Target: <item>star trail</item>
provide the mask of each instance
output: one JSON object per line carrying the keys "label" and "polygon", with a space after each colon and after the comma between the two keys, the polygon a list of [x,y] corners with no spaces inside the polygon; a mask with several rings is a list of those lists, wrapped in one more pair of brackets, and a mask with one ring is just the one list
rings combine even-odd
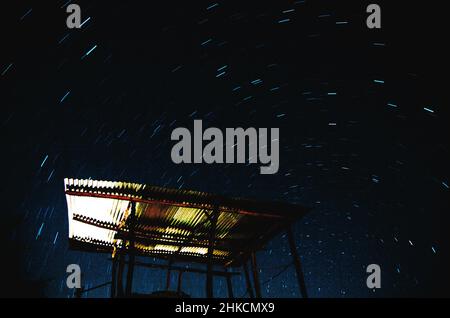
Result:
{"label": "star trail", "polygon": [[[81,29],[67,29],[65,8],[74,1],[53,1],[49,3],[9,2],[0,61],[2,156],[3,179],[0,195],[5,203],[1,232],[7,246],[1,270],[10,273],[6,286],[19,295],[24,291],[48,297],[72,297],[74,292],[65,286],[67,264],[79,264],[83,273],[83,285],[86,290],[109,281],[112,269],[107,255],[85,253],[69,250],[67,211],[63,186],[63,178],[129,181],[179,189],[190,189],[240,197],[290,202],[313,208],[310,213],[295,225],[294,231],[310,297],[388,297],[450,295],[443,281],[448,279],[449,166],[448,106],[441,97],[446,85],[432,76],[441,66],[438,58],[445,53],[432,48],[432,42],[419,25],[394,27],[392,14],[387,13],[381,30],[367,29],[365,3],[325,1],[209,1],[153,3],[141,1],[75,1],[81,8]],[[176,127],[194,128],[194,120],[202,120],[204,127],[279,127],[279,171],[273,175],[261,175],[257,164],[173,164],[170,155],[174,143],[169,136]],[[257,254],[264,297],[300,297],[286,235],[279,235]],[[134,288],[143,293],[165,289],[165,270],[135,268]],[[204,297],[204,276],[188,273],[183,276],[183,291],[195,297]],[[372,290],[366,287],[366,266],[379,263],[382,271],[382,289]],[[233,276],[234,295],[247,297],[244,277]],[[227,297],[226,279],[215,279],[215,295]],[[108,287],[89,290],[85,297],[109,297]],[[176,286],[176,275],[172,275],[172,286]]]}

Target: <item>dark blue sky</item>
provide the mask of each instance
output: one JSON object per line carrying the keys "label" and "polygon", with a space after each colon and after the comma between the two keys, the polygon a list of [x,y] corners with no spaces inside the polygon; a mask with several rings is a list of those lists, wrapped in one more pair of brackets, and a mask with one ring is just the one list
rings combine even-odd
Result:
{"label": "dark blue sky", "polygon": [[[425,26],[412,23],[402,11],[383,3],[383,29],[370,31],[365,27],[366,3],[359,1],[274,1],[270,4],[253,1],[226,1],[170,2],[158,5],[141,1],[81,1],[83,27],[72,31],[65,26],[67,0],[39,2],[23,1],[10,7],[2,29],[4,47],[0,61],[1,118],[4,180],[0,194],[6,203],[4,233],[11,258],[6,255],[2,266],[11,274],[9,283],[20,292],[30,280],[45,281],[44,295],[62,298],[73,294],[64,284],[67,264],[81,264],[86,288],[109,281],[110,265],[106,255],[95,255],[67,250],[67,212],[63,188],[63,177],[129,181],[253,198],[280,200],[312,207],[312,212],[294,227],[310,297],[423,296],[446,294],[448,240],[449,142],[445,129],[448,123],[448,109],[441,98],[445,85],[438,81],[443,53],[428,35],[441,27],[438,17]],[[202,119],[204,127],[280,127],[280,171],[275,175],[259,175],[259,165],[174,165],[170,158],[172,129],[182,126],[192,128],[194,119]],[[277,237],[258,255],[264,297],[297,297],[298,293],[293,266],[279,273],[291,261],[285,237]],[[164,289],[166,272],[138,270],[135,275],[135,286],[140,292]],[[374,262],[382,268],[382,288],[374,293],[365,286],[365,267]],[[203,296],[204,277],[188,273],[183,279],[184,291],[194,296]],[[237,276],[234,282],[236,296],[245,294],[243,279]],[[226,296],[226,281],[216,280],[216,294]],[[107,288],[91,292],[88,296],[109,296]],[[412,13],[435,14],[429,6]]]}

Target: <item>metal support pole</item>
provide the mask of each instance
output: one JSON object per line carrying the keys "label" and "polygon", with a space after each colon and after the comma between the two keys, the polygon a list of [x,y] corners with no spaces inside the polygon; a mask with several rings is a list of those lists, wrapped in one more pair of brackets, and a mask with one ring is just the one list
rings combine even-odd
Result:
{"label": "metal support pole", "polygon": [[251,284],[249,272],[247,262],[244,262],[242,266],[244,271],[244,275],[246,283],[247,293],[248,293],[250,298],[254,298],[254,294],[253,289]]}
{"label": "metal support pole", "polygon": [[210,219],[209,240],[208,251],[207,258],[208,256],[207,269],[206,290],[206,294],[208,298],[213,298],[213,255],[215,243],[216,228],[218,217],[218,209],[216,206],[212,212]]}
{"label": "metal support pole", "polygon": [[287,228],[287,237],[289,242],[290,248],[294,263],[299,286],[300,292],[303,298],[308,298],[306,286],[303,274],[300,258],[296,247],[294,238],[293,233],[291,228]]}
{"label": "metal support pole", "polygon": [[183,271],[179,271],[178,273],[178,277],[177,292],[179,294],[181,293],[182,279]]}
{"label": "metal support pole", "polygon": [[119,250],[118,253],[119,264],[118,267],[117,286],[117,293],[118,297],[122,297],[124,296],[123,281],[123,276],[125,265],[125,256],[122,251],[123,250]]}
{"label": "metal support pole", "polygon": [[117,265],[117,258],[115,254],[112,259],[112,272],[111,289],[111,293],[110,297],[113,298],[117,297],[116,296],[116,287]]}
{"label": "metal support pole", "polygon": [[[227,275],[226,278],[227,282],[228,296],[230,298],[234,298],[233,291],[231,276],[232,275]],[[226,271],[228,272],[227,268]]]}
{"label": "metal support pole", "polygon": [[75,298],[80,298],[82,297],[83,289],[84,288],[75,288],[74,297]]}
{"label": "metal support pole", "polygon": [[171,268],[169,267],[167,271],[166,280],[166,290],[170,290],[171,280]]}
{"label": "metal support pole", "polygon": [[257,267],[256,254],[257,253],[253,252],[251,254],[251,260],[252,268],[254,283],[255,288],[256,298],[261,298],[261,289],[260,285],[258,268]]}
{"label": "metal support pole", "polygon": [[129,236],[128,259],[128,266],[126,286],[126,297],[130,297],[132,293],[132,287],[134,267],[135,255],[135,241],[134,232],[135,224],[136,206],[136,202],[131,202],[131,209],[129,219],[130,217],[129,228]]}

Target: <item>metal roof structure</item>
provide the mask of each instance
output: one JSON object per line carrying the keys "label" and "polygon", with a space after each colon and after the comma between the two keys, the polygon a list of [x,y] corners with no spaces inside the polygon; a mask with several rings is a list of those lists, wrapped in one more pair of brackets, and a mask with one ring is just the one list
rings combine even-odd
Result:
{"label": "metal roof structure", "polygon": [[71,179],[66,178],[64,182],[68,211],[70,248],[79,250],[110,253],[114,256],[118,252],[135,256],[148,256],[170,260],[170,265],[175,261],[184,261],[229,267],[242,266],[255,251],[259,250],[270,240],[308,212],[307,208],[297,205],[274,202],[263,202],[245,199],[220,196],[202,192],[189,190],[169,189],[137,183]]}

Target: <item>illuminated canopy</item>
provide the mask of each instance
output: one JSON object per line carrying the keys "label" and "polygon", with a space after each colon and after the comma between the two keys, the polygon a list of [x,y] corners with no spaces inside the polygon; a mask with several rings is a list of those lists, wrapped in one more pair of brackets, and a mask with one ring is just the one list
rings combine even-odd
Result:
{"label": "illuminated canopy", "polygon": [[[71,179],[64,179],[68,209],[69,229],[69,239],[71,248],[97,252],[109,252],[113,253],[117,250],[130,248],[130,239],[132,239],[135,253],[137,255],[165,258],[175,257],[179,260],[206,262],[211,230],[211,214],[217,212],[217,220],[214,233],[213,258],[214,263],[225,265],[238,265],[247,258],[248,252],[258,250],[269,240],[307,212],[306,208],[297,205],[278,203],[259,202],[245,199],[224,197],[197,191],[170,189],[134,183]],[[132,232],[130,231],[132,203],[135,215]]]}

